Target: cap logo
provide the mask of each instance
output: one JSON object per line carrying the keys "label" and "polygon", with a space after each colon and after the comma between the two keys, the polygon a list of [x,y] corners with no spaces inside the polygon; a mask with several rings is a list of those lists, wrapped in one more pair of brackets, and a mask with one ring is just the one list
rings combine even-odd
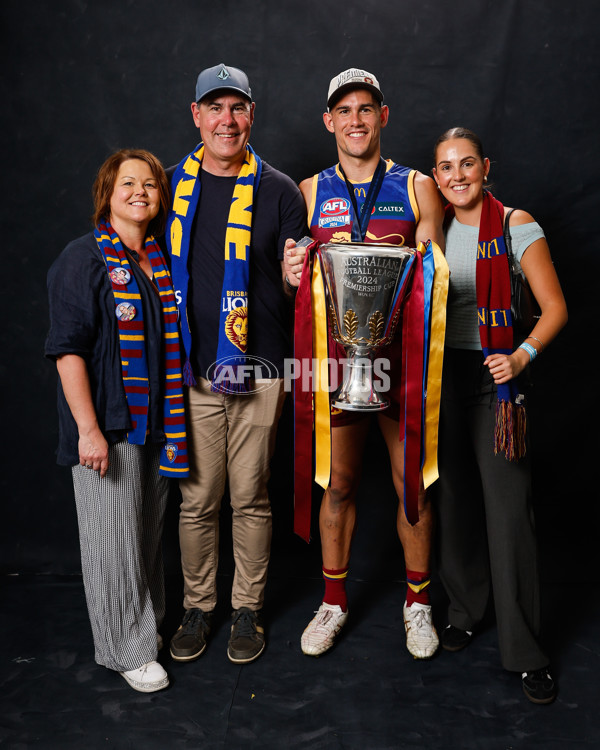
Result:
{"label": "cap logo", "polygon": [[227,79],[231,76],[230,75],[228,71],[224,65],[223,65],[221,69],[217,75],[217,78],[223,81]]}
{"label": "cap logo", "polygon": [[352,68],[354,69],[349,69],[339,74],[337,81],[337,87],[339,87],[348,81],[358,78],[365,78],[366,71],[360,69]]}
{"label": "cap logo", "polygon": [[369,77],[365,77],[364,80],[364,82],[370,84],[374,84],[374,83],[373,79]]}

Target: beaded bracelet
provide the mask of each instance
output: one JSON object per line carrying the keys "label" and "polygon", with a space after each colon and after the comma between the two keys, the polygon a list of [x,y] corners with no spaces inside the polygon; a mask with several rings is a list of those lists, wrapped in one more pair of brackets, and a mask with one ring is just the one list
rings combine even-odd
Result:
{"label": "beaded bracelet", "polygon": [[536,349],[531,345],[525,342],[524,342],[517,348],[520,348],[524,350],[529,354],[530,362],[534,360],[538,353]]}

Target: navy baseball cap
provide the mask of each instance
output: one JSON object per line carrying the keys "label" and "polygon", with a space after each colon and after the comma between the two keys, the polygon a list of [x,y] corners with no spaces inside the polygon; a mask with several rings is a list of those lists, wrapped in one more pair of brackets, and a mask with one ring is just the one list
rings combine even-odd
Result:
{"label": "navy baseball cap", "polygon": [[196,86],[196,97],[195,101],[198,102],[206,96],[211,93],[218,90],[229,90],[241,93],[251,101],[252,101],[251,91],[247,75],[242,70],[221,64],[203,70],[198,76]]}

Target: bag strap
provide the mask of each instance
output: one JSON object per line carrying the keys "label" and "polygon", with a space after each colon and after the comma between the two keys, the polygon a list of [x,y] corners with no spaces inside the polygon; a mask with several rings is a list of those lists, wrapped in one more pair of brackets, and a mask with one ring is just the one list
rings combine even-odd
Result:
{"label": "bag strap", "polygon": [[511,208],[507,213],[504,220],[503,232],[505,244],[509,262],[511,273],[515,273],[515,265],[514,256],[512,250],[512,244],[510,230],[510,218],[512,214],[515,210],[515,208]]}

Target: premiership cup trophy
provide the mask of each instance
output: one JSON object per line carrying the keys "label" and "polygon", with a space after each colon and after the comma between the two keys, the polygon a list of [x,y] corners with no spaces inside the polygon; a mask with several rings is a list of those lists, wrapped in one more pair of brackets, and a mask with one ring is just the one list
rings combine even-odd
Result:
{"label": "premiership cup trophy", "polygon": [[415,250],[411,248],[367,243],[327,243],[319,247],[326,283],[329,318],[334,339],[345,347],[348,360],[342,385],[332,402],[335,407],[352,411],[370,411],[386,409],[389,405],[387,398],[377,391],[373,376],[373,360],[375,351],[391,342],[399,315],[390,321],[396,291],[404,270]]}

